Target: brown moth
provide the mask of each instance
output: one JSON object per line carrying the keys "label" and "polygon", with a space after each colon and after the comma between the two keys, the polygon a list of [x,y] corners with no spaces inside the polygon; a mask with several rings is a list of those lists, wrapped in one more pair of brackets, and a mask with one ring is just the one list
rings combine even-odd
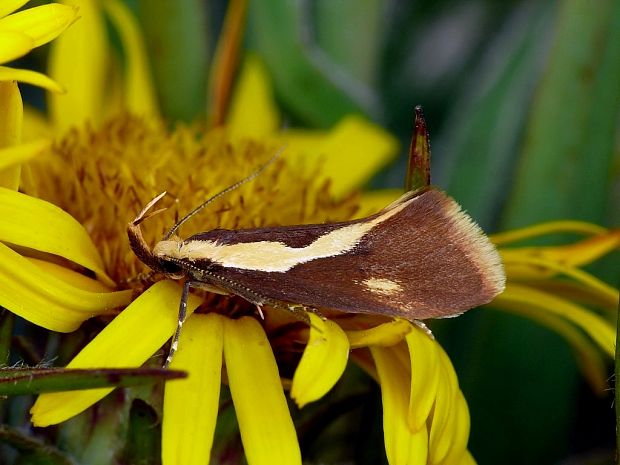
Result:
{"label": "brown moth", "polygon": [[270,162],[254,174],[216,195],[181,219],[152,250],[143,238],[140,227],[148,212],[166,193],[161,194],[150,202],[127,228],[131,248],[147,266],[174,279],[185,279],[177,330],[173,339],[167,364],[176,349],[180,332],[186,313],[186,302],[190,287],[200,287],[215,292],[237,295],[258,306],[269,305],[288,308],[333,309],[348,312],[377,314],[414,320],[455,316],[473,307],[487,303],[504,289],[505,275],[498,252],[483,232],[452,198],[434,187],[426,187],[407,193],[381,211],[369,217],[345,222],[234,230],[216,229],[196,234],[183,240],[172,236],[179,226],[213,200],[257,176]]}

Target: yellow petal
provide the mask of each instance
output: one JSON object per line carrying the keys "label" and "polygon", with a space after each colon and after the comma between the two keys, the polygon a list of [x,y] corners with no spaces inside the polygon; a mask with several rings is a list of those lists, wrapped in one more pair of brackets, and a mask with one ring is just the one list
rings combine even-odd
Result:
{"label": "yellow petal", "polygon": [[18,31],[28,35],[33,39],[35,48],[57,38],[77,17],[77,8],[73,8],[68,6],[56,3],[53,3],[24,10],[0,19],[0,30],[7,30]]}
{"label": "yellow petal", "polygon": [[209,463],[219,405],[223,342],[223,317],[216,314],[201,315],[197,314],[191,317],[184,326],[178,349],[172,362],[170,368],[188,372],[188,378],[167,383],[165,388],[162,433],[162,465],[203,465]]}
{"label": "yellow petal", "polygon": [[[291,128],[285,128],[277,137],[286,147],[291,149],[290,152],[300,151],[302,153],[298,161],[300,163],[305,163],[310,165],[307,159],[310,154],[314,153],[327,136],[329,132],[320,130],[314,130]],[[312,160],[312,167],[316,165],[316,160]],[[287,157],[289,151],[287,149]]]}
{"label": "yellow petal", "polygon": [[101,111],[103,116],[101,120],[105,121],[116,117],[120,114],[127,112],[127,106],[125,97],[126,89],[126,80],[124,75],[126,70],[125,64],[121,62],[121,57],[116,55],[110,56],[107,72],[108,76],[105,92],[105,98]]}
{"label": "yellow petal", "polygon": [[407,334],[412,330],[412,324],[405,320],[395,320],[364,330],[352,330],[346,332],[351,348],[354,349],[370,346],[381,346],[386,347],[394,345],[403,340]]}
{"label": "yellow petal", "polygon": [[408,422],[413,431],[422,428],[428,418],[436,397],[441,373],[441,366],[439,362],[438,345],[431,337],[419,328],[413,327],[406,337],[406,341],[409,349],[411,368],[411,388],[408,409]]}
{"label": "yellow petal", "polygon": [[[101,293],[112,293],[112,289],[106,286],[98,280],[90,278],[80,273],[60,265],[47,261],[30,257],[22,257],[47,273],[76,288],[90,292]],[[131,297],[131,293],[128,289],[124,291],[119,291],[119,296],[121,292],[128,297],[120,303],[113,306],[110,303],[110,308],[127,305]]]}
{"label": "yellow petal", "polygon": [[20,92],[15,82],[3,82],[0,79],[0,148],[18,144],[21,140],[21,136],[23,116],[23,106]]}
{"label": "yellow petal", "polygon": [[590,235],[602,234],[608,231],[604,228],[594,224],[578,221],[554,221],[530,226],[523,228],[491,235],[490,237],[493,243],[497,245],[503,245],[549,234],[566,233],[572,233]]}
{"label": "yellow petal", "polygon": [[49,73],[52,78],[63,85],[67,90],[67,94],[62,96],[54,94],[48,95],[49,107],[53,122],[59,130],[63,131],[72,126],[81,124],[87,120],[97,124],[100,119],[105,85],[107,77],[106,70],[108,51],[107,35],[103,18],[96,0],[65,0],[66,4],[79,7],[80,20],[51,44],[49,63]]}
{"label": "yellow petal", "polygon": [[117,0],[107,0],[103,5],[120,36],[126,57],[125,98],[126,107],[130,112],[141,115],[145,114],[155,116],[159,113],[153,84],[150,73],[150,69],[143,39],[135,19],[124,3]]}
{"label": "yellow petal", "polygon": [[360,206],[358,211],[355,216],[357,218],[362,218],[382,210],[387,206],[400,197],[403,193],[403,189],[384,189],[380,190],[375,190],[363,193],[359,202]]}
{"label": "yellow petal", "polygon": [[0,187],[0,218],[4,218],[0,223],[0,241],[6,242],[40,251],[54,254],[68,259],[93,271],[109,285],[114,285],[111,279],[106,276],[101,259],[95,246],[83,226],[67,213],[58,207],[48,202]]}
{"label": "yellow petal", "polygon": [[519,313],[523,307],[528,307],[532,310],[540,312],[548,312],[559,315],[578,326],[594,340],[610,357],[614,358],[615,348],[615,335],[616,331],[613,325],[591,311],[574,303],[550,294],[522,285],[511,283],[506,285],[506,290],[494,299],[491,306],[495,308],[504,309]]}
{"label": "yellow petal", "polygon": [[513,281],[520,279],[547,279],[558,274],[563,274],[572,278],[600,294],[602,299],[609,300],[618,301],[618,291],[614,288],[601,280],[580,269],[571,266],[567,266],[552,260],[544,258],[539,258],[521,254],[516,251],[508,251],[504,249],[499,251],[506,270],[506,275]]}
{"label": "yellow petal", "polygon": [[311,402],[319,399],[329,392],[342,375],[346,367],[349,351],[349,345],[347,336],[339,325],[329,320],[324,320],[315,314],[308,313],[310,320],[310,336],[299,364],[294,375],[290,395],[300,408]]}
{"label": "yellow petal", "polygon": [[24,5],[30,0],[3,0],[0,3],[0,19],[15,11]]}
{"label": "yellow petal", "polygon": [[428,433],[425,425],[416,432],[412,432],[407,423],[407,411],[409,400],[410,381],[408,371],[394,354],[396,348],[371,347],[370,349],[376,366],[381,388],[383,409],[384,442],[389,465],[426,465],[428,452]]}
{"label": "yellow petal", "polygon": [[34,42],[32,38],[25,34],[18,31],[0,30],[0,63],[6,63],[27,54],[34,46]]}
{"label": "yellow petal", "polygon": [[509,257],[522,256],[526,256],[537,259],[553,261],[568,266],[580,266],[588,264],[620,247],[620,230],[612,230],[602,234],[598,235],[567,245],[555,246],[508,248],[503,249],[503,253]]}
{"label": "yellow petal", "polygon": [[470,430],[470,420],[468,406],[460,390],[457,395],[452,415],[454,419],[453,432],[452,437],[447,444],[449,450],[440,463],[447,465],[452,464],[459,464],[468,459],[464,457],[468,456],[467,446]]}
{"label": "yellow petal", "polygon": [[45,138],[51,138],[54,134],[53,129],[50,125],[47,119],[47,116],[40,111],[28,105],[25,105],[23,113],[23,128],[22,141],[27,142]]}
{"label": "yellow petal", "polygon": [[295,430],[283,391],[275,359],[268,340],[263,330],[256,320],[248,316],[237,320],[226,320],[224,327],[224,353],[229,384],[247,460],[249,465],[290,465],[301,464],[300,451]]}
{"label": "yellow petal", "polygon": [[[177,315],[182,288],[172,281],[161,281],[151,287],[123,311],[76,356],[66,367],[71,368],[122,368],[140,366],[160,348],[173,333],[177,325]],[[40,395],[31,410],[33,424],[37,426],[46,426],[64,421],[80,413],[113,390],[109,388],[53,393]],[[191,294],[187,308],[190,314],[202,301]]]}
{"label": "yellow petal", "polygon": [[362,186],[376,173],[397,155],[399,147],[398,141],[389,133],[362,117],[352,115],[344,118],[332,129],[327,137],[312,153],[306,152],[306,157],[313,157],[317,164],[320,159],[324,159],[324,169],[322,170],[332,183],[332,192],[335,197],[341,197]]}
{"label": "yellow petal", "polygon": [[246,59],[231,104],[227,122],[232,137],[249,137],[260,138],[273,133],[279,128],[279,116],[272,93],[271,85],[266,70],[259,58],[250,54]]}
{"label": "yellow petal", "polygon": [[598,290],[579,282],[569,281],[565,279],[547,279],[543,280],[519,280],[519,283],[543,291],[547,292],[577,303],[604,309],[610,311],[615,315],[618,309],[618,300],[617,296],[605,294],[601,294]]}
{"label": "yellow petal", "polygon": [[67,332],[75,330],[85,320],[102,313],[107,313],[114,309],[127,303],[131,297],[131,291],[105,292],[84,290],[83,286],[75,286],[74,282],[63,280],[66,276],[61,267],[52,264],[44,268],[23,257],[0,242],[0,305],[30,321],[38,325],[54,331]]}
{"label": "yellow petal", "polygon": [[440,368],[440,377],[438,385],[429,437],[429,462],[434,463],[439,463],[447,456],[453,443],[458,415],[464,413],[458,410],[458,398],[459,390],[457,378],[451,363],[441,346],[437,345],[437,350]]}
{"label": "yellow petal", "polygon": [[[21,136],[23,116],[23,106],[20,92],[15,82],[2,82],[0,79],[0,148],[18,144],[21,140]],[[19,165],[0,170],[0,188],[7,188],[13,190],[17,190],[20,184],[21,170]]]}
{"label": "yellow petal", "polygon": [[55,93],[61,94],[65,92],[65,89],[55,81],[44,74],[35,71],[24,69],[17,69],[8,67],[0,66],[0,81],[4,81],[13,80],[33,85]]}
{"label": "yellow petal", "polygon": [[5,148],[0,148],[0,170],[6,169],[6,168],[23,163],[23,162],[31,159],[38,155],[51,144],[51,141],[47,139],[40,139],[31,142],[9,146]]}

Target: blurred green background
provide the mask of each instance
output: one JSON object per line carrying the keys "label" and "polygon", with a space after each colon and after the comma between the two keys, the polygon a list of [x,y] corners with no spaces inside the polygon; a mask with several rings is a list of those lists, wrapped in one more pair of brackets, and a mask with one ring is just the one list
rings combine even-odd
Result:
{"label": "blurred green background", "polygon": [[[369,188],[402,186],[414,105],[423,104],[431,136],[434,183],[446,189],[489,232],[556,219],[581,219],[616,228],[620,223],[620,4],[618,0],[390,0],[249,0],[244,48],[258,54],[268,67],[287,126],[328,127],[350,112],[362,113],[398,136],[403,148],[399,161],[376,176]],[[489,310],[473,310],[462,317],[434,325],[435,333],[452,358],[472,414],[470,449],[480,464],[613,463],[614,423],[612,395],[596,396],[580,377],[571,351],[559,336],[525,319]],[[189,121],[204,115],[208,72],[228,3],[221,0],[126,0],[143,27],[162,108],[167,119]],[[365,376],[351,371],[346,382],[360,393],[351,400],[332,395],[331,414],[314,410],[303,415],[322,414],[330,428],[299,430],[309,460],[353,460],[361,465],[384,462],[379,389]],[[592,271],[615,286],[618,282],[617,255]],[[343,436],[341,424],[356,425]]]}

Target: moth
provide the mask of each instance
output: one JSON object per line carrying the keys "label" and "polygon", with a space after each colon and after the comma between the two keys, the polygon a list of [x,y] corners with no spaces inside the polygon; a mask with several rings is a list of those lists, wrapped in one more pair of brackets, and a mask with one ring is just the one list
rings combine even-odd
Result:
{"label": "moth", "polygon": [[250,176],[217,194],[187,214],[151,249],[143,237],[140,226],[150,210],[166,193],[161,194],[151,201],[128,226],[128,235],[132,251],[150,268],[171,278],[185,280],[179,311],[177,331],[173,337],[167,363],[175,352],[186,313],[187,297],[192,286],[220,293],[240,296],[258,307],[269,305],[287,308],[333,309],[345,312],[377,314],[414,320],[455,316],[473,307],[487,303],[504,289],[505,276],[498,252],[483,232],[453,199],[435,187],[426,187],[408,192],[379,212],[365,218],[342,222],[232,230],[218,229],[198,233],[183,240],[173,235],[183,223],[214,200],[258,175],[266,165]]}

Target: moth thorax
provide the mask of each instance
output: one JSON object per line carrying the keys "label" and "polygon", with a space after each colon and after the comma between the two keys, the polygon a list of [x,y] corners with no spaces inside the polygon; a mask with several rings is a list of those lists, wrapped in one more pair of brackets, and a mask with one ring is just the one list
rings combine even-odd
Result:
{"label": "moth thorax", "polygon": [[165,240],[159,242],[155,245],[153,249],[153,253],[156,257],[164,259],[167,258],[182,258],[181,253],[183,242],[179,240]]}

